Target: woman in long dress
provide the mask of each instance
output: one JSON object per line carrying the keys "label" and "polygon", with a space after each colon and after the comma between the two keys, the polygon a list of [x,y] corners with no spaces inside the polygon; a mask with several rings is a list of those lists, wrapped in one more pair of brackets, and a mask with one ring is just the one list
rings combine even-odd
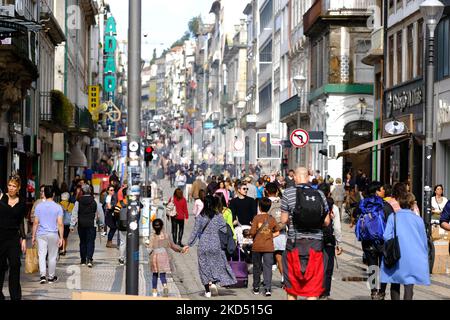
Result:
{"label": "woman in long dress", "polygon": [[198,249],[198,255],[199,273],[202,284],[205,286],[205,297],[211,298],[211,289],[215,290],[216,296],[218,292],[216,285],[217,284],[223,287],[230,286],[237,282],[234,274],[230,266],[227,261],[226,254],[221,248],[219,236],[219,230],[226,232],[226,223],[221,213],[217,211],[218,199],[208,195],[205,199],[204,207],[201,213],[195,221],[194,229],[190,237],[188,244],[185,248],[186,252],[191,247],[199,240]]}

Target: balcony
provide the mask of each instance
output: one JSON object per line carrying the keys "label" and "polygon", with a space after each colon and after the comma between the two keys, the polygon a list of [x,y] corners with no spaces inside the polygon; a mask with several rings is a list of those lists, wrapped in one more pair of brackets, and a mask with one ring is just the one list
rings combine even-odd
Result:
{"label": "balcony", "polygon": [[76,109],[75,118],[77,122],[78,120],[78,127],[80,132],[86,134],[91,135],[94,133],[95,129],[91,114],[87,108],[85,107],[77,107]]}
{"label": "balcony", "polygon": [[48,30],[47,34],[51,40],[54,45],[56,46],[67,40],[66,39],[65,35],[60,26],[49,5],[48,5],[46,0],[41,0],[41,5],[40,20],[42,21],[44,28]]}
{"label": "balcony", "polygon": [[297,123],[297,116],[298,112],[303,116],[308,115],[310,111],[309,108],[309,104],[305,103],[301,104],[300,96],[296,95],[288,100],[281,104],[280,109],[280,121],[284,123],[288,123],[290,122]]}
{"label": "balcony", "polygon": [[363,58],[362,61],[364,64],[372,66],[374,65],[382,59],[384,55],[384,31],[383,27],[379,28],[379,29],[372,32],[371,43],[371,48],[366,57]]}
{"label": "balcony", "polygon": [[365,26],[368,18],[372,14],[368,7],[373,4],[377,3],[373,0],[316,0],[310,9],[304,14],[303,19],[304,33],[306,36],[310,36],[319,32],[329,24],[338,23],[342,26],[349,25],[358,25]]}
{"label": "balcony", "polygon": [[69,126],[72,122],[73,114],[73,106],[67,98],[61,91],[54,90],[50,92],[40,92],[39,96],[40,106],[40,125],[44,127],[53,132],[63,132],[67,130]]}

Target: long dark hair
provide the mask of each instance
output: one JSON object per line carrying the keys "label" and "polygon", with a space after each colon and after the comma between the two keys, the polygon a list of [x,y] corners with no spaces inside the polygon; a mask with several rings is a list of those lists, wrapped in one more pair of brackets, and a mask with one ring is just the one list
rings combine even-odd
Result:
{"label": "long dark hair", "polygon": [[217,198],[210,195],[206,196],[204,203],[204,207],[200,214],[202,216],[207,217],[210,219],[212,219],[217,213],[217,208],[218,198]]}
{"label": "long dark hair", "polygon": [[177,188],[174,192],[173,196],[175,196],[173,197],[178,199],[176,200],[180,200],[183,199],[183,191],[179,188]]}
{"label": "long dark hair", "polygon": [[227,204],[225,196],[222,192],[218,192],[220,193],[216,193],[215,196],[217,199],[217,207],[216,207],[218,212],[221,213],[222,213],[225,208],[227,208]]}

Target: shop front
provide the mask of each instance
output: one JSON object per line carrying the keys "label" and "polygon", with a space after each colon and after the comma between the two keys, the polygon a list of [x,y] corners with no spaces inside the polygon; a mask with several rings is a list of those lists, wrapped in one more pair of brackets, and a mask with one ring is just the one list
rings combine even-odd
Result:
{"label": "shop front", "polygon": [[424,141],[423,118],[423,114],[425,103],[425,92],[422,78],[412,81],[385,91],[385,100],[383,113],[382,130],[382,138],[387,138],[402,134],[409,134],[410,139],[401,139],[388,145],[384,145],[381,149],[381,180],[385,183],[393,185],[398,182],[402,182],[407,183],[417,199],[420,208],[421,207],[423,190],[423,145]]}

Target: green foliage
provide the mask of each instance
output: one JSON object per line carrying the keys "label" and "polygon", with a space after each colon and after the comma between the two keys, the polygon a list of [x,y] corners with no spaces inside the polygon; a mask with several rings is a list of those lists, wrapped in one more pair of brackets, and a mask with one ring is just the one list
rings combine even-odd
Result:
{"label": "green foliage", "polygon": [[65,127],[69,127],[73,123],[74,117],[74,106],[66,96],[60,91],[56,90],[51,90],[51,105],[53,118],[53,122],[56,124],[61,125]]}
{"label": "green foliage", "polygon": [[200,33],[200,28],[203,23],[201,16],[201,15],[194,17],[189,21],[188,25],[189,31],[191,35],[192,38],[197,38]]}

